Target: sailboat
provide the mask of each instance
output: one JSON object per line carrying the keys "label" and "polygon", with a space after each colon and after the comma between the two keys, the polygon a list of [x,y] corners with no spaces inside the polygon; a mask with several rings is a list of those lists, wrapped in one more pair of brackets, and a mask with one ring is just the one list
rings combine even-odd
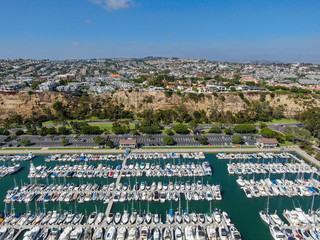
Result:
{"label": "sailboat", "polygon": [[262,210],[263,211],[259,211],[259,214],[262,220],[269,225],[270,223],[269,208],[269,198],[270,198],[268,195],[267,207],[266,211]]}

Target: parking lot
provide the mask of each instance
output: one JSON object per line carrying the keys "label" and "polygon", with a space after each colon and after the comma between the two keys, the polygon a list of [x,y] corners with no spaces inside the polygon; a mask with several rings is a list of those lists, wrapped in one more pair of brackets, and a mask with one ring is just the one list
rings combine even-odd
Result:
{"label": "parking lot", "polygon": [[[24,138],[30,139],[31,144],[28,146],[33,147],[62,147],[61,141],[63,136],[34,136],[26,135],[24,136],[20,136],[16,139],[10,141],[6,143],[3,142],[6,136],[0,136],[0,140],[2,143],[2,147],[21,147],[20,140]],[[110,139],[113,141],[116,146],[119,145],[120,139],[132,138],[137,140],[138,147],[166,146],[163,142],[164,135],[160,134],[154,135],[125,136],[121,135],[110,135]],[[92,139],[98,135],[82,135],[76,136],[70,135],[64,137],[69,141],[68,147],[93,147],[97,146]],[[233,135],[217,134],[206,134],[208,139],[208,143],[213,146],[230,146],[234,145],[231,140]],[[175,146],[202,146],[198,141],[195,141],[193,135],[187,134],[189,135],[172,135],[176,143]],[[242,136],[245,142],[244,145],[255,145],[257,136],[253,135],[238,134]],[[199,139],[203,136],[197,135]]]}

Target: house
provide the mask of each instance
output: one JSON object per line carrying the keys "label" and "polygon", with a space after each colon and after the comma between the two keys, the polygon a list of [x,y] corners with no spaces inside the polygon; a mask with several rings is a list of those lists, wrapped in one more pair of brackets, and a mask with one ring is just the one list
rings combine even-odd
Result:
{"label": "house", "polygon": [[137,140],[136,139],[132,139],[131,138],[127,139],[121,139],[119,142],[119,147],[122,148],[136,148],[137,144]]}
{"label": "house", "polygon": [[264,148],[274,148],[278,146],[278,142],[277,139],[273,138],[263,138],[259,139],[257,143],[257,147]]}

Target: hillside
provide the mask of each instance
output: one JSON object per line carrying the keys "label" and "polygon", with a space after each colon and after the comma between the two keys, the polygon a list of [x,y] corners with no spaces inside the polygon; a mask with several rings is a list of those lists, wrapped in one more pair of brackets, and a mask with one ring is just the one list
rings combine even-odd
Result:
{"label": "hillside", "polygon": [[[247,108],[246,104],[238,95],[229,93],[228,94],[208,95],[197,101],[190,99],[188,95],[182,96],[174,94],[170,97],[166,97],[164,93],[154,92],[130,92],[118,91],[113,94],[95,95],[90,95],[91,102],[96,103],[100,103],[103,107],[105,103],[110,101],[116,104],[123,104],[127,110],[132,110],[135,114],[146,109],[166,109],[175,108],[184,104],[191,113],[195,110],[203,109],[207,111],[212,108],[225,111],[230,111],[234,113]],[[46,92],[30,94],[25,92],[19,92],[15,95],[0,95],[0,110],[1,112],[0,119],[17,114],[21,114],[24,118],[32,116],[32,114],[41,114],[44,108],[51,107],[54,102],[59,101],[72,105],[77,104],[79,97],[60,93],[48,93]],[[284,106],[284,112],[286,117],[291,118],[297,113],[311,106],[320,106],[320,100],[309,96],[303,98],[296,98],[294,94],[279,94],[272,97],[267,93],[265,101],[269,101],[272,107]],[[255,101],[260,101],[261,94],[244,95],[250,102]],[[223,102],[223,96],[225,100]]]}

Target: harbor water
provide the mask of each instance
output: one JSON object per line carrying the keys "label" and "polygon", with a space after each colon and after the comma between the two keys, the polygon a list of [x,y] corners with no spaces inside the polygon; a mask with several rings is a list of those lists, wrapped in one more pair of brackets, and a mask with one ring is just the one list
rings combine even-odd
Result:
{"label": "harbor water", "polygon": [[[165,215],[170,210],[176,211],[180,208],[182,211],[188,209],[190,213],[205,213],[216,208],[226,212],[230,215],[233,222],[240,232],[244,240],[269,240],[273,239],[266,224],[260,219],[258,211],[266,209],[268,198],[248,199],[240,187],[236,182],[238,175],[229,175],[227,169],[228,160],[217,159],[216,154],[206,154],[206,159],[196,160],[197,159],[153,160],[128,160],[128,162],[154,162],[163,166],[168,162],[178,164],[179,161],[187,163],[209,161],[213,170],[213,175],[204,177],[156,177],[148,178],[144,176],[130,178],[122,177],[121,183],[129,183],[132,187],[137,182],[165,182],[188,181],[191,183],[199,180],[206,184],[220,184],[222,193],[222,201],[215,200],[211,202],[207,201],[186,201],[182,195],[181,201],[174,201],[162,203],[158,202],[136,201],[119,203],[121,202],[113,203],[112,213],[127,211],[148,211],[161,214],[163,223],[165,220]],[[80,203],[70,202],[51,202],[45,203],[33,201],[28,206],[24,203],[5,204],[3,201],[5,197],[7,190],[15,186],[20,186],[25,183],[35,182],[48,184],[71,183],[77,184],[88,183],[109,184],[117,180],[113,178],[93,178],[89,179],[69,178],[59,178],[53,179],[50,177],[42,179],[29,179],[28,176],[31,161],[36,166],[43,165],[50,166],[72,164],[85,164],[98,166],[100,163],[114,166],[114,168],[121,163],[120,161],[94,162],[81,163],[77,162],[72,163],[68,162],[44,162],[45,156],[36,156],[33,160],[25,162],[20,163],[23,169],[15,174],[6,176],[0,179],[0,206],[1,212],[14,210],[15,213],[24,213],[28,210],[40,212],[45,208],[46,211],[52,210],[65,211],[63,210],[80,212],[88,216],[92,211],[105,212],[108,205],[100,201]],[[306,211],[312,207],[312,197],[270,197],[269,213],[277,212],[284,222],[287,222],[282,215],[284,209],[292,209],[295,207],[300,207]],[[246,179],[250,179],[254,177],[256,180],[268,177],[268,175],[255,175],[242,176]],[[314,209],[319,209],[320,199],[317,195],[314,200]],[[297,174],[286,174],[285,178],[293,180],[297,177]],[[270,179],[282,178],[283,174],[271,174]],[[284,162],[290,160],[278,159],[263,161],[275,161]],[[259,162],[264,160],[240,160],[242,161]],[[304,178],[308,179],[310,175],[304,173]],[[313,178],[319,178],[315,174]]]}

